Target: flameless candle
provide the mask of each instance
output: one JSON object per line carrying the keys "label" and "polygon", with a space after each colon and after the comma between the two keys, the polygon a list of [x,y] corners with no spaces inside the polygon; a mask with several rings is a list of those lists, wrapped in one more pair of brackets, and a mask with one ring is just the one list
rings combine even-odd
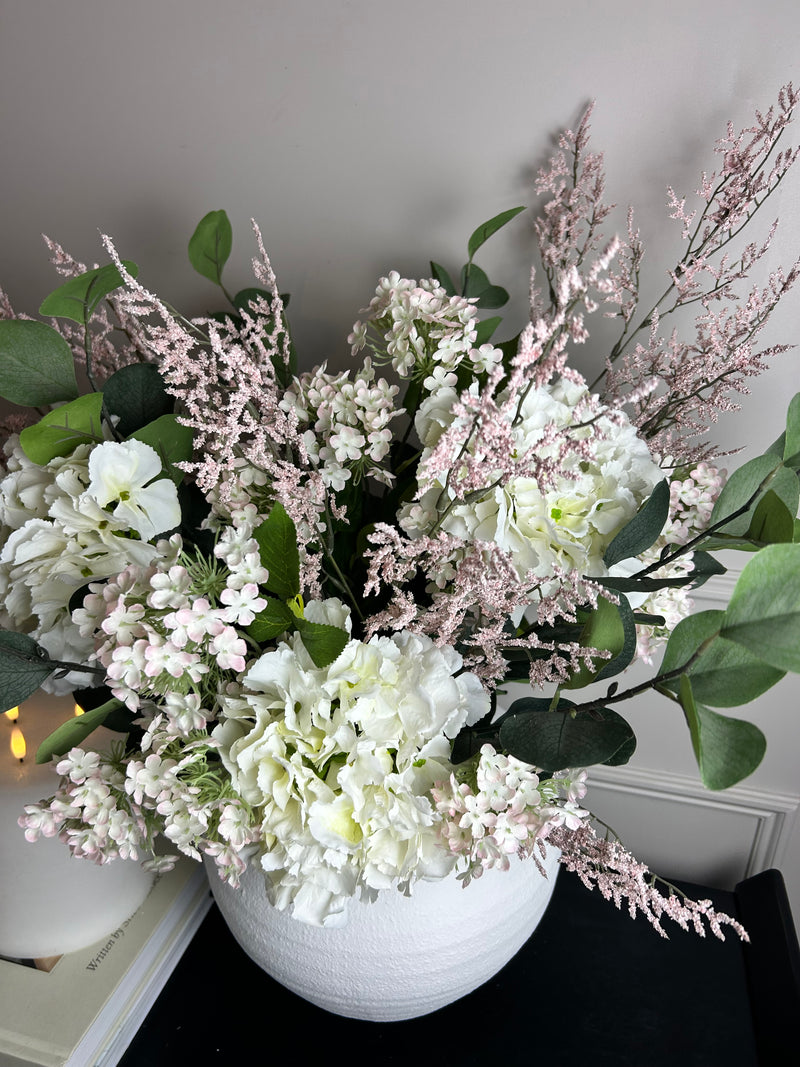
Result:
{"label": "flameless candle", "polygon": [[89,860],[74,858],[65,844],[56,838],[42,838],[33,843],[27,842],[17,820],[24,812],[24,806],[52,795],[59,782],[52,765],[35,763],[35,755],[40,743],[75,711],[71,697],[55,697],[40,690],[21,705],[18,715],[0,714],[0,955],[22,958],[54,956],[84,948],[112,932],[142,904],[153,878],[132,861],[116,860],[100,867]]}

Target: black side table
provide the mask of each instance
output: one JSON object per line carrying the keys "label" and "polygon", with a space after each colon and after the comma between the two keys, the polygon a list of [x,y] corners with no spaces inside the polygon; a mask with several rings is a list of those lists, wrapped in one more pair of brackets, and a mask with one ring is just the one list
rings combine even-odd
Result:
{"label": "black side table", "polygon": [[388,1024],[346,1020],[313,1007],[268,978],[240,949],[213,907],[122,1060],[120,1067],[172,1067],[178,1065],[310,1064],[344,1062],[402,1064],[406,1067],[572,1063],[585,1067],[782,1067],[800,1063],[800,954],[781,874],[771,870],[742,882],[733,893],[682,884],[695,899],[710,897],[716,908],[741,920],[753,942],[743,946],[731,932],[723,943],[710,935],[703,939],[664,921],[671,939],[663,940],[642,917],[635,920],[581,885],[576,877],[562,870],[547,915],[521,952],[488,984],[458,1002],[420,1019]]}

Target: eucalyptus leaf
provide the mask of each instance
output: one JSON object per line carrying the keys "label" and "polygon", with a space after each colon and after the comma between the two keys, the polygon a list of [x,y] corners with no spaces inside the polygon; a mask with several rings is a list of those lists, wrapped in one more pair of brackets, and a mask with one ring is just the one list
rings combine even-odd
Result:
{"label": "eucalyptus leaf", "polygon": [[37,407],[72,400],[79,395],[72,350],[62,335],[48,325],[35,320],[9,319],[0,321],[0,395],[15,404]]}
{"label": "eucalyptus leaf", "polygon": [[584,712],[555,710],[520,712],[504,717],[500,730],[500,741],[504,749],[523,761],[550,772],[571,767],[580,767],[605,762],[613,757],[622,747],[630,742],[631,728],[621,719],[603,718]]}
{"label": "eucalyptus leaf", "polygon": [[89,393],[55,409],[44,416],[36,424],[24,428],[20,434],[20,444],[27,457],[34,463],[43,465],[56,457],[68,455],[80,444],[103,441],[101,413],[103,405],[103,393]]}
{"label": "eucalyptus leaf", "polygon": [[761,544],[790,543],[793,539],[795,516],[791,514],[785,504],[771,488],[761,497],[754,511],[746,536],[754,542]]}
{"label": "eucalyptus leaf", "polygon": [[795,468],[800,464],[800,393],[796,393],[790,402],[787,412],[787,424],[784,436],[783,459],[785,464],[790,467]]}
{"label": "eucalyptus leaf", "polygon": [[290,601],[300,593],[299,558],[296,530],[282,504],[276,502],[265,521],[252,534],[258,543],[262,565],[269,571],[269,576],[265,583],[266,588],[283,601]]}
{"label": "eucalyptus leaf", "polygon": [[[620,612],[617,606],[604,597],[599,597],[595,608],[591,610],[578,640],[583,648],[610,652],[614,658],[622,652],[625,642],[625,630]],[[592,668],[584,662],[562,686],[566,689],[576,689],[581,688],[595,681],[601,669],[608,661],[598,657],[592,661]]]}
{"label": "eucalyptus leaf", "polygon": [[0,630],[0,714],[19,705],[36,691],[55,669],[44,650],[28,635],[8,631]]}
{"label": "eucalyptus leaf", "polygon": [[72,748],[80,746],[86,737],[104,722],[106,718],[123,706],[121,701],[114,698],[94,709],[72,717],[62,724],[41,743],[36,754],[36,764],[48,763],[51,758],[61,756]]}
{"label": "eucalyptus leaf", "polygon": [[468,243],[468,255],[471,260],[480,247],[495,233],[523,211],[526,207],[522,206],[501,212],[477,228],[470,237]]}
{"label": "eucalyptus leaf", "polygon": [[151,363],[136,363],[123,367],[108,378],[103,387],[104,402],[107,412],[118,417],[117,430],[122,437],[127,437],[162,416],[172,412],[175,400],[167,391],[164,381],[155,365]]}
{"label": "eucalyptus leaf", "polygon": [[[122,276],[116,265],[109,264],[103,267],[95,268],[69,280],[45,298],[39,308],[40,314],[52,317],[66,318],[82,325],[88,322],[100,302],[110,293],[124,284]],[[130,261],[122,260],[123,264],[128,274],[135,278],[138,273],[138,266]]]}
{"label": "eucalyptus leaf", "polygon": [[748,510],[732,519],[721,527],[721,533],[737,536],[745,536],[759,500],[768,489],[772,489],[795,515],[800,494],[796,474],[783,466],[779,458],[768,453],[750,461],[733,472],[720,493],[710,516],[709,525],[714,526],[749,503]]}
{"label": "eucalyptus leaf", "polygon": [[688,674],[696,700],[715,707],[733,707],[748,703],[761,695],[782,679],[785,672],[763,662],[745,648],[721,636],[720,631],[726,613],[718,610],[709,610],[689,616],[678,624],[671,634],[660,670],[662,674],[676,670],[688,662],[705,642],[709,642],[707,648],[691,665],[686,673],[664,683],[665,687],[679,693],[682,678]]}
{"label": "eucalyptus leaf", "polygon": [[220,285],[223,268],[230,255],[232,247],[232,228],[226,212],[222,210],[208,212],[198,224],[189,242],[188,253],[191,264],[197,272],[216,284]]}
{"label": "eucalyptus leaf", "polygon": [[173,414],[165,414],[131,434],[132,438],[143,442],[153,448],[159,456],[166,474],[177,484],[181,482],[186,473],[175,465],[190,460],[193,452],[193,430],[178,421],[178,417]]}
{"label": "eucalyptus leaf", "polygon": [[680,700],[690,732],[693,748],[703,782],[711,791],[729,788],[748,776],[757,768],[763,758],[766,748],[766,740],[760,729],[749,722],[721,715],[697,702],[688,677],[683,676],[680,691]]}
{"label": "eucalyptus leaf", "polygon": [[730,599],[721,631],[724,637],[743,646],[760,659],[778,669],[800,672],[800,544],[777,544],[765,547],[750,560],[741,573]]}
{"label": "eucalyptus leaf", "polygon": [[616,722],[628,730],[628,739],[621,744],[614,754],[604,761],[604,765],[613,766],[621,766],[627,764],[634,755],[637,744],[635,733],[629,723],[618,713],[614,710],[609,708],[602,708],[597,712],[604,720]]}
{"label": "eucalyptus leaf", "polygon": [[670,497],[669,482],[665,479],[658,483],[650,496],[637,513],[614,537],[606,550],[604,557],[605,564],[610,567],[619,562],[638,556],[652,546],[661,532],[668,518]]}

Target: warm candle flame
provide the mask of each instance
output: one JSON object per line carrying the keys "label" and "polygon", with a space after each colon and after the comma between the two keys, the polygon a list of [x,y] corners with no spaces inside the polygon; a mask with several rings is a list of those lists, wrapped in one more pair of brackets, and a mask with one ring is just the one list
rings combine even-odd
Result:
{"label": "warm candle flame", "polygon": [[19,715],[19,707],[13,707],[8,710],[4,713],[7,719],[14,723],[18,719]]}
{"label": "warm candle flame", "polygon": [[74,716],[79,716],[85,713],[84,709],[76,703],[74,706]]}
{"label": "warm candle flame", "polygon": [[25,757],[27,748],[24,736],[20,728],[15,726],[12,731],[10,743],[11,752],[14,758],[21,760]]}

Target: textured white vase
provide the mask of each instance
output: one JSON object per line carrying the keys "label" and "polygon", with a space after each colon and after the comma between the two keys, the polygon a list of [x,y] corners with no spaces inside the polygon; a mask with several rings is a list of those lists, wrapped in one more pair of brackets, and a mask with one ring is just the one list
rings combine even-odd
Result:
{"label": "textured white vase", "polygon": [[538,925],[553,892],[558,868],[559,851],[549,847],[544,865],[549,877],[543,878],[532,861],[513,860],[509,872],[491,870],[464,889],[454,875],[438,882],[417,882],[411,897],[392,891],[382,892],[374,904],[350,901],[347,925],[339,928],[318,928],[301,923],[269,905],[264,888],[264,876],[258,868],[249,867],[239,891],[226,885],[219,878],[212,863],[207,863],[209,878],[218,906],[236,940],[248,955],[275,980],[307,1000],[335,1014],[364,1020],[395,1021],[424,1015],[458,999],[485,983],[515,955]]}

